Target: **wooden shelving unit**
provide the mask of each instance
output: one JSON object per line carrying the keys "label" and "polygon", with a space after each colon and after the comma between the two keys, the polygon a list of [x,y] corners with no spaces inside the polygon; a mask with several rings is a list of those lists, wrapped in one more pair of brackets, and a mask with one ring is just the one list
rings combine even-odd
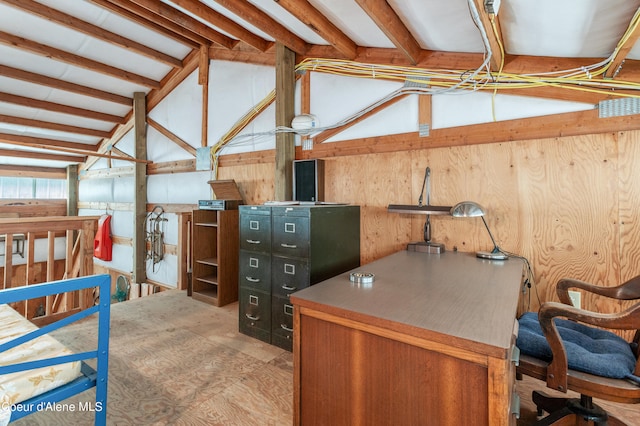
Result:
{"label": "wooden shelving unit", "polygon": [[222,306],[238,300],[238,210],[193,210],[192,261],[192,298],[217,306]]}

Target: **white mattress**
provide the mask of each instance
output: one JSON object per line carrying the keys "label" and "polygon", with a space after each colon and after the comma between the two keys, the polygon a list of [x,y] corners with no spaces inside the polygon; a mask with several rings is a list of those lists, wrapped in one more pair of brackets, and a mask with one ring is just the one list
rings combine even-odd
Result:
{"label": "white mattress", "polygon": [[[80,362],[69,363],[9,374],[0,376],[0,410],[7,414],[7,409],[26,400],[67,383],[80,376]],[[72,352],[51,336],[44,335],[10,350],[0,353],[0,365],[6,365],[72,354]],[[0,304],[0,343],[5,343],[38,328],[9,306]]]}

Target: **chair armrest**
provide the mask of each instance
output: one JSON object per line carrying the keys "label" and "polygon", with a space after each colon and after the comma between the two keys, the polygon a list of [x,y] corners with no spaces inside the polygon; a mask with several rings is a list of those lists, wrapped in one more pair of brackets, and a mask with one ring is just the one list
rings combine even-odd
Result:
{"label": "chair armrest", "polygon": [[569,289],[580,289],[595,294],[619,300],[629,300],[640,299],[640,275],[618,286],[612,287],[600,286],[585,282],[580,280],[567,278],[559,280],[556,287],[556,292],[562,303],[571,305],[571,301],[568,294]]}
{"label": "chair armrest", "polygon": [[[568,364],[566,350],[553,319],[557,317],[565,318],[598,327],[611,329],[632,330],[640,328],[640,303],[622,312],[614,314],[602,314],[576,308],[570,305],[554,302],[547,302],[542,305],[538,314],[540,324],[552,352],[552,360],[547,367],[547,386],[563,392],[567,392],[567,376]],[[635,368],[638,370],[638,363]]]}

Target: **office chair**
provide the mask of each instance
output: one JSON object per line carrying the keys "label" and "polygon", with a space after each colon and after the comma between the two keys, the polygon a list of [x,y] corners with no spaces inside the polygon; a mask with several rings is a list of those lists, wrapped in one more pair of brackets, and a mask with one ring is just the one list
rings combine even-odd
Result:
{"label": "office chair", "polygon": [[[519,318],[519,330],[517,342],[521,355],[517,372],[519,377],[523,374],[546,382],[549,388],[565,392],[569,389],[580,394],[580,398],[554,398],[535,390],[532,396],[540,418],[546,411],[549,415],[539,420],[537,425],[565,425],[570,424],[625,425],[593,402],[593,398],[631,404],[640,402],[640,363],[638,359],[638,343],[640,339],[640,275],[616,287],[603,287],[572,279],[561,279],[555,288],[562,303],[550,302],[543,303],[538,313],[528,312]],[[619,300],[639,300],[625,311],[615,314],[596,313],[572,307],[568,292],[572,288]],[[630,343],[614,333],[604,329],[635,330],[634,340]]]}

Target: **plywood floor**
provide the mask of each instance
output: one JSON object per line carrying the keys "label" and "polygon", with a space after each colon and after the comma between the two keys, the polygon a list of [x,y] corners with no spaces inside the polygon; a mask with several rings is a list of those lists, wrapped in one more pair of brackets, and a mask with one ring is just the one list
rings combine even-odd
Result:
{"label": "plywood floor", "polygon": [[[167,291],[151,296],[113,305],[111,327],[108,421],[108,425],[292,425],[292,357],[290,353],[237,333],[237,303],[218,308],[193,300],[180,291]],[[49,426],[90,425],[94,421],[90,412],[56,412],[48,411],[34,414],[14,424],[19,425]],[[96,342],[92,318],[56,334],[57,338],[75,350],[89,349]],[[522,401],[522,415],[517,425],[530,425],[535,419],[535,412],[529,396],[533,389],[544,390],[544,383],[526,378],[517,385]],[[640,406],[628,407],[613,404],[608,406],[630,425],[640,424]],[[65,401],[69,407],[92,401],[95,395],[92,389]]]}

